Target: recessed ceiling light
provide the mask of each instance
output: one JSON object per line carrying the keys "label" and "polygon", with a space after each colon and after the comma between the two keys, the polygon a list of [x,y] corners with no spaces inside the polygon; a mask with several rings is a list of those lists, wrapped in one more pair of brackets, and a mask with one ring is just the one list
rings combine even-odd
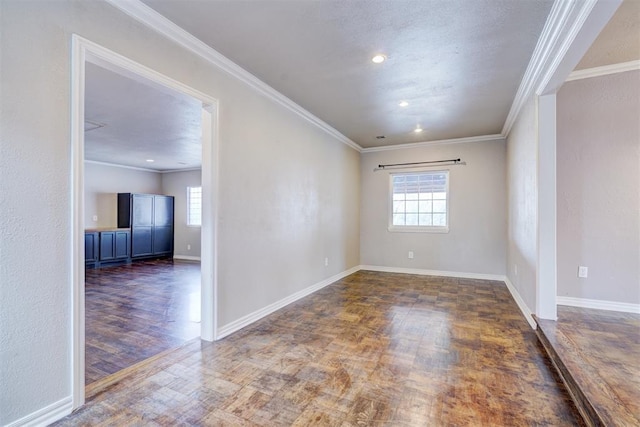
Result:
{"label": "recessed ceiling light", "polygon": [[397,104],[401,107],[406,107],[410,104],[406,101],[402,101]]}
{"label": "recessed ceiling light", "polygon": [[151,163],[155,162],[154,161],[153,159],[147,159],[146,162]]}
{"label": "recessed ceiling light", "polygon": [[416,133],[420,133],[424,130],[422,128],[418,127],[415,130],[414,128],[414,132]]}
{"label": "recessed ceiling light", "polygon": [[372,58],[372,62],[376,63],[377,64],[384,62],[386,60],[386,56],[381,54],[377,54]]}

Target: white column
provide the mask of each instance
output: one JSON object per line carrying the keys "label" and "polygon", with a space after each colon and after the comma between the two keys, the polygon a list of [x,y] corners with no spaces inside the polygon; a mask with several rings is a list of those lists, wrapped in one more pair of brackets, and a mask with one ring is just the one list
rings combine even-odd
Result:
{"label": "white column", "polygon": [[537,97],[538,135],[538,202],[537,213],[538,219],[537,242],[538,261],[537,265],[536,284],[537,300],[536,314],[539,318],[557,320],[556,300],[557,290],[556,221],[556,95],[554,93]]}

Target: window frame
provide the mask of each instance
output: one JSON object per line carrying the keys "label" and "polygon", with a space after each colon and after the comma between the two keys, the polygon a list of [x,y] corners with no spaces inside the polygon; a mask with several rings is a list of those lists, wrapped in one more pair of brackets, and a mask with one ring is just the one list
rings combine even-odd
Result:
{"label": "window frame", "polygon": [[[449,220],[450,216],[450,173],[449,169],[441,169],[443,170],[423,171],[413,171],[407,172],[389,173],[389,177],[388,181],[389,185],[388,190],[388,232],[407,232],[430,233],[449,233],[450,224]],[[421,174],[446,174],[446,180],[445,189],[446,195],[445,199],[446,208],[445,217],[446,225],[444,226],[396,225],[393,224],[393,215],[394,177],[404,175],[419,175]]]}
{"label": "window frame", "polygon": [[[202,227],[202,185],[199,186],[187,186],[187,201],[186,206],[187,210],[186,215],[186,223],[187,227]],[[200,223],[198,224],[191,223],[191,213],[192,205],[191,201],[192,197],[192,193],[191,189],[195,189],[200,188]]]}

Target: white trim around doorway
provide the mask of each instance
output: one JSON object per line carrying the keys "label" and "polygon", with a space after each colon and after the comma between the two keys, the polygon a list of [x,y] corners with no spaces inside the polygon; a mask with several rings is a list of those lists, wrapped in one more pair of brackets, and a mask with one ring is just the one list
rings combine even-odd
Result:
{"label": "white trim around doorway", "polygon": [[72,264],[72,311],[71,366],[72,408],[75,409],[83,405],[85,400],[85,340],[84,265],[84,109],[85,83],[85,62],[91,62],[134,79],[143,79],[161,87],[196,99],[202,103],[202,166],[203,212],[209,212],[204,216],[201,229],[202,279],[201,300],[202,308],[201,339],[209,341],[216,340],[217,322],[217,278],[218,172],[218,100],[181,83],[75,34],[72,37],[71,74],[71,145],[72,213],[71,218],[72,240],[70,247]]}

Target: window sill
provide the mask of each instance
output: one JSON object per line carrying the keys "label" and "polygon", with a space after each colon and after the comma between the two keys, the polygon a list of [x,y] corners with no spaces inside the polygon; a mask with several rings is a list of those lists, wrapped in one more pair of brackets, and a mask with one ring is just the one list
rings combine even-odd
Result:
{"label": "window sill", "polygon": [[421,233],[434,233],[445,234],[449,232],[449,227],[429,227],[421,226],[423,227],[417,226],[389,226],[388,229],[389,232],[398,232]]}

